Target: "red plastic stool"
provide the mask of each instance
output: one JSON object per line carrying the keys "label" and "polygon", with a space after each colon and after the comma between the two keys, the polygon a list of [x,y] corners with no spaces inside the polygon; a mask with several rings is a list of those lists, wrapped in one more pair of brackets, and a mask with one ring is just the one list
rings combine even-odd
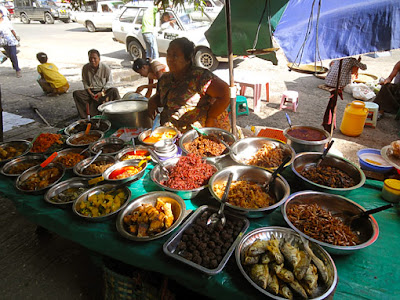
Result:
{"label": "red plastic stool", "polygon": [[285,91],[282,96],[280,107],[280,111],[281,110],[285,108],[293,110],[295,112],[297,111],[298,103],[298,92],[294,91]]}

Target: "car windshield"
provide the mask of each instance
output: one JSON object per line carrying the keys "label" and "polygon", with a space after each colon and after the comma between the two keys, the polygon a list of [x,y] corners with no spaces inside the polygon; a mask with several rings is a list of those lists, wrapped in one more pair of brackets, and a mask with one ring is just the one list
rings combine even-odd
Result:
{"label": "car windshield", "polygon": [[208,26],[211,24],[211,21],[206,14],[202,14],[202,12],[201,11],[189,10],[187,8],[187,10],[179,12],[177,14],[180,20],[187,30],[193,29],[201,27]]}
{"label": "car windshield", "polygon": [[41,5],[39,6],[56,6],[55,2],[50,0],[40,0],[36,1]]}

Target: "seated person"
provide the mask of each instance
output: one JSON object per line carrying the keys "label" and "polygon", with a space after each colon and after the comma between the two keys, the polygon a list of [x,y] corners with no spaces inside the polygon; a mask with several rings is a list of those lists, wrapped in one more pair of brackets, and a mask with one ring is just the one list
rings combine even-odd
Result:
{"label": "seated person", "polygon": [[[400,108],[400,60],[395,65],[393,69],[388,78],[386,78],[383,82],[379,82],[382,86],[379,92],[374,101],[374,102],[378,104],[379,106],[378,120],[384,116],[384,112],[396,114]],[[394,80],[394,84],[390,83]]]}
{"label": "seated person", "polygon": [[162,15],[161,20],[161,24],[160,28],[163,30],[176,28],[175,27],[176,20],[172,20],[171,17],[170,13],[166,12],[165,11]]}
{"label": "seated person", "polygon": [[91,49],[88,53],[89,59],[89,63],[83,66],[82,73],[82,79],[84,90],[78,90],[73,92],[73,96],[80,118],[86,118],[87,114],[87,106],[89,111],[90,116],[98,115],[99,113],[97,107],[105,102],[121,99],[117,88],[112,87],[112,78],[111,69],[105,64],[100,61],[100,56],[99,51],[95,49]]}
{"label": "seated person", "polygon": [[[339,88],[342,89],[347,85],[351,83],[352,74],[356,73],[360,67],[362,70],[366,70],[367,66],[361,62],[361,56],[357,59],[351,57],[343,59],[340,77],[339,82]],[[337,83],[340,60],[336,60],[331,62],[331,66],[325,79],[325,85],[332,87],[336,87]]]}
{"label": "seated person", "polygon": [[194,66],[193,62],[195,45],[186,38],[177,38],[170,42],[167,52],[167,61],[170,71],[162,76],[158,81],[156,94],[149,99],[148,104],[148,109],[150,117],[154,118],[158,111],[157,107],[163,107],[160,117],[160,121],[161,125],[174,127],[183,133],[192,129],[191,124],[200,127],[216,127],[228,130],[230,126],[228,116],[226,109],[230,102],[228,85],[208,70]]}
{"label": "seated person", "polygon": [[157,84],[153,81],[159,79],[164,73],[169,71],[168,67],[167,67],[166,63],[161,63],[162,59],[160,58],[152,60],[148,59],[143,59],[139,58],[134,61],[132,69],[139,74],[144,77],[148,77],[148,85],[142,85],[137,88],[136,93],[140,93],[143,89],[147,88],[148,89],[145,95],[149,99],[152,93],[152,89],[157,87]]}
{"label": "seated person", "polygon": [[45,93],[49,96],[54,96],[62,94],[67,92],[69,88],[69,85],[66,79],[63,75],[59,73],[58,68],[52,63],[48,63],[48,58],[46,54],[42,52],[38,52],[36,56],[38,60],[41,64],[37,66],[37,70],[40,76],[40,77],[37,81]]}

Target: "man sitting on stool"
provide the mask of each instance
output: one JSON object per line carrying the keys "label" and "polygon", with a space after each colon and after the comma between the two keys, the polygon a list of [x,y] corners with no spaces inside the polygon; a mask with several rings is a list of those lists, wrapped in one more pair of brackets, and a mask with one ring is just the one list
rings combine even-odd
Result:
{"label": "man sitting on stool", "polygon": [[99,113],[97,107],[105,102],[121,99],[117,88],[111,87],[112,83],[112,78],[111,69],[105,64],[100,62],[100,55],[98,50],[92,49],[88,51],[89,63],[83,66],[82,73],[82,81],[84,86],[84,90],[78,90],[73,92],[73,97],[79,114],[81,118],[85,118],[87,116],[86,107],[89,106],[89,112],[90,116],[98,115]]}

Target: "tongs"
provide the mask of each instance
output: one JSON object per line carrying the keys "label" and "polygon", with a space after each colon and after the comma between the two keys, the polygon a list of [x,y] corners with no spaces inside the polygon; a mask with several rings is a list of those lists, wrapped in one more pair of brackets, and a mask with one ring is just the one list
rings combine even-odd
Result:
{"label": "tongs", "polygon": [[206,225],[211,225],[215,224],[219,221],[221,221],[222,226],[224,226],[226,222],[226,219],[224,213],[224,208],[227,201],[229,192],[233,177],[233,173],[230,173],[228,179],[225,189],[224,194],[222,195],[220,208],[219,209],[217,213],[213,213],[208,219]]}
{"label": "tongs", "polygon": [[[212,135],[212,137],[216,138],[219,142],[223,144],[225,147],[235,155],[236,155],[236,151],[232,148],[231,148],[229,144],[222,139],[220,138],[216,135]],[[211,136],[208,134],[202,130],[193,125],[190,126],[200,134],[204,136]]]}

